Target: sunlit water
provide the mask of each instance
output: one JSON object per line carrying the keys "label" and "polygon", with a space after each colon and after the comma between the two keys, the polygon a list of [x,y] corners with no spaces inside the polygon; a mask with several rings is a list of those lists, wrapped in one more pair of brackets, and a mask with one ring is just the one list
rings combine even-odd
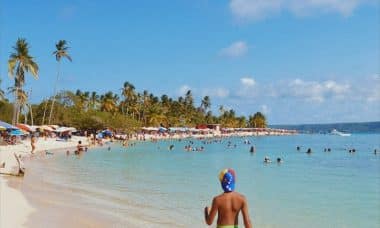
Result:
{"label": "sunlit water", "polygon": [[[271,137],[229,138],[217,143],[203,145],[200,141],[194,139],[194,146],[205,146],[204,152],[184,152],[184,146],[189,144],[188,140],[176,141],[162,141],[157,143],[139,142],[134,147],[124,148],[117,144],[111,144],[111,151],[107,146],[96,149],[91,149],[81,157],[59,153],[34,160],[28,171],[39,177],[51,187],[65,193],[66,198],[65,205],[79,205],[83,208],[94,208],[104,216],[111,216],[115,226],[127,224],[131,227],[137,226],[152,227],[206,227],[203,218],[203,208],[211,203],[212,197],[221,193],[218,174],[222,168],[231,167],[235,169],[237,174],[237,190],[247,196],[251,218],[256,227],[380,227],[380,154],[374,155],[373,150],[380,147],[380,135],[370,134],[359,134],[346,137],[327,135],[306,135]],[[268,156],[274,161],[270,164],[263,164],[263,156]],[[227,141],[237,144],[237,148],[228,148]],[[257,152],[253,155],[248,150],[254,144]],[[281,165],[275,162],[276,157],[281,157],[284,161]],[[347,148],[356,148],[356,153],[348,153]],[[304,152],[310,147],[313,152],[310,156]],[[252,144],[248,145],[243,143],[244,138],[250,140]],[[168,147],[174,143],[174,149],[169,152]],[[332,152],[324,152],[324,148],[331,148]],[[67,196],[77,200],[67,202]],[[301,146],[301,150],[297,151],[296,146]]]}

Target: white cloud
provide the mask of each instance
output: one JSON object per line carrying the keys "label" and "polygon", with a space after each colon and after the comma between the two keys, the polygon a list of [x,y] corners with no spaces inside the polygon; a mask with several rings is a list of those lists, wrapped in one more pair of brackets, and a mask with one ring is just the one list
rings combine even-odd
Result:
{"label": "white cloud", "polygon": [[251,87],[255,85],[256,83],[254,79],[253,78],[245,77],[246,78],[241,78],[240,80],[241,84],[245,87]]}
{"label": "white cloud", "polygon": [[182,85],[178,90],[178,95],[182,96],[186,94],[188,90],[192,90],[191,89],[188,85]]}
{"label": "white cloud", "polygon": [[347,16],[351,14],[359,5],[369,2],[376,2],[373,0],[230,0],[229,7],[234,16],[240,19],[256,20],[264,18],[278,14],[284,11],[290,12],[297,16],[302,16],[329,12],[338,13],[342,15]]}
{"label": "white cloud", "polygon": [[288,83],[287,87],[283,90],[281,95],[286,95],[311,101],[319,102],[323,102],[326,98],[343,98],[350,89],[351,86],[349,84],[345,83],[340,84],[334,81],[330,80],[324,82],[310,81],[304,81],[300,79],[296,79]]}
{"label": "white cloud", "polygon": [[229,46],[225,48],[224,48],[220,51],[220,55],[223,56],[230,57],[234,58],[244,56],[248,51],[248,45],[243,41],[236,41]]}
{"label": "white cloud", "polygon": [[218,88],[209,88],[203,89],[202,96],[206,96],[207,95],[211,97],[220,98],[225,98],[229,96],[230,95],[230,91],[229,90],[225,88],[220,87]]}

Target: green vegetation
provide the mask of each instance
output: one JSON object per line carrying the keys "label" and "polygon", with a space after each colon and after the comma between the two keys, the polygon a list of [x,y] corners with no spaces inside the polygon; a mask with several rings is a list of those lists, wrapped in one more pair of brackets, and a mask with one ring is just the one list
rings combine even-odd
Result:
{"label": "green vegetation", "polygon": [[[57,63],[57,74],[56,81],[54,89],[54,95],[52,101],[49,117],[48,124],[51,124],[51,120],[53,111],[54,105],[56,98],[57,89],[58,81],[59,81],[61,61],[59,61],[63,58],[67,58],[71,63],[72,60],[68,52],[67,42],[64,40],[59,40],[56,45],[56,51],[53,52],[54,57],[55,56]],[[44,117],[43,120],[42,122],[44,122]]]}
{"label": "green vegetation", "polygon": [[25,73],[30,72],[37,80],[38,76],[38,64],[34,61],[33,57],[29,55],[29,46],[25,39],[19,38],[17,41],[15,46],[13,47],[14,51],[10,56],[8,62],[8,71],[10,76],[14,78],[14,87],[9,90],[13,93],[15,97],[13,117],[12,118],[12,123],[14,124],[18,123],[20,112],[27,111],[27,95],[23,88],[25,81]]}
{"label": "green vegetation", "polygon": [[[220,124],[224,127],[266,127],[266,117],[259,112],[249,117],[248,122],[246,116],[237,116],[233,109],[226,110],[222,105],[219,109],[220,116],[214,115],[211,110],[211,100],[209,96],[205,96],[200,102],[200,106],[196,107],[192,91],[188,90],[185,95],[174,99],[165,94],[159,97],[145,90],[139,93],[131,82],[124,82],[119,94],[111,91],[98,95],[96,91],[63,91],[56,93],[57,84],[60,74],[60,58],[66,58],[71,61],[68,51],[67,43],[64,39],[57,42],[55,54],[58,66],[56,84],[53,96],[38,104],[28,105],[28,94],[23,91],[23,86],[25,82],[25,72],[29,72],[37,78],[38,72],[38,67],[29,53],[29,47],[24,39],[19,39],[14,48],[16,52],[11,54],[9,61],[9,74],[15,78],[15,87],[10,90],[15,96],[14,105],[8,101],[0,89],[0,120],[10,121],[14,124],[21,120],[25,123],[34,124],[45,124],[47,110],[51,109],[47,123],[77,127],[81,129],[97,129],[108,127],[116,129],[132,131],[143,126],[184,126],[193,127],[200,124]],[[14,108],[12,113],[12,104]]]}

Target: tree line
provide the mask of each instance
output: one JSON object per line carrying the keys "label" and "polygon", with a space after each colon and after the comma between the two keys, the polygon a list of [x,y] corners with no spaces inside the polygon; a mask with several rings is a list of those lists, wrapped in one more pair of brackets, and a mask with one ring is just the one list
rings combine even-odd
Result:
{"label": "tree line", "polygon": [[[21,121],[33,125],[54,124],[72,126],[82,129],[99,129],[107,127],[123,130],[132,130],[144,126],[187,126],[191,127],[201,124],[220,124],[224,127],[267,127],[266,117],[259,111],[247,117],[243,116],[237,116],[233,109],[226,109],[219,105],[219,115],[215,115],[211,110],[211,100],[209,96],[203,96],[199,106],[196,107],[192,91],[188,90],[185,95],[177,98],[172,98],[165,94],[159,97],[146,90],[139,92],[132,83],[127,81],[121,86],[119,94],[111,91],[99,95],[96,91],[64,91],[58,92],[57,86],[59,79],[62,59],[73,60],[68,52],[69,48],[65,40],[61,40],[56,43],[56,48],[52,54],[57,59],[57,73],[53,96],[43,100],[38,104],[29,104],[28,99],[29,94],[24,89],[27,73],[37,79],[39,70],[37,62],[29,53],[29,46],[26,40],[19,37],[8,60],[8,72],[15,84],[6,91],[0,89],[0,119],[15,124]],[[14,96],[13,103],[8,99],[6,94]]]}

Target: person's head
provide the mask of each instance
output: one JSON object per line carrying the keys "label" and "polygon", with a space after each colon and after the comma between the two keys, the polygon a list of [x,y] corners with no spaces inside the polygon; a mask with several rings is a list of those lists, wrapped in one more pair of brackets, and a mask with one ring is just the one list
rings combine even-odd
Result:
{"label": "person's head", "polygon": [[236,175],[234,170],[230,168],[229,168],[221,171],[219,175],[219,179],[221,183],[221,186],[225,193],[226,192],[231,192],[235,190],[235,187]]}
{"label": "person's head", "polygon": [[78,140],[78,144],[81,144],[83,142],[79,141]]}

